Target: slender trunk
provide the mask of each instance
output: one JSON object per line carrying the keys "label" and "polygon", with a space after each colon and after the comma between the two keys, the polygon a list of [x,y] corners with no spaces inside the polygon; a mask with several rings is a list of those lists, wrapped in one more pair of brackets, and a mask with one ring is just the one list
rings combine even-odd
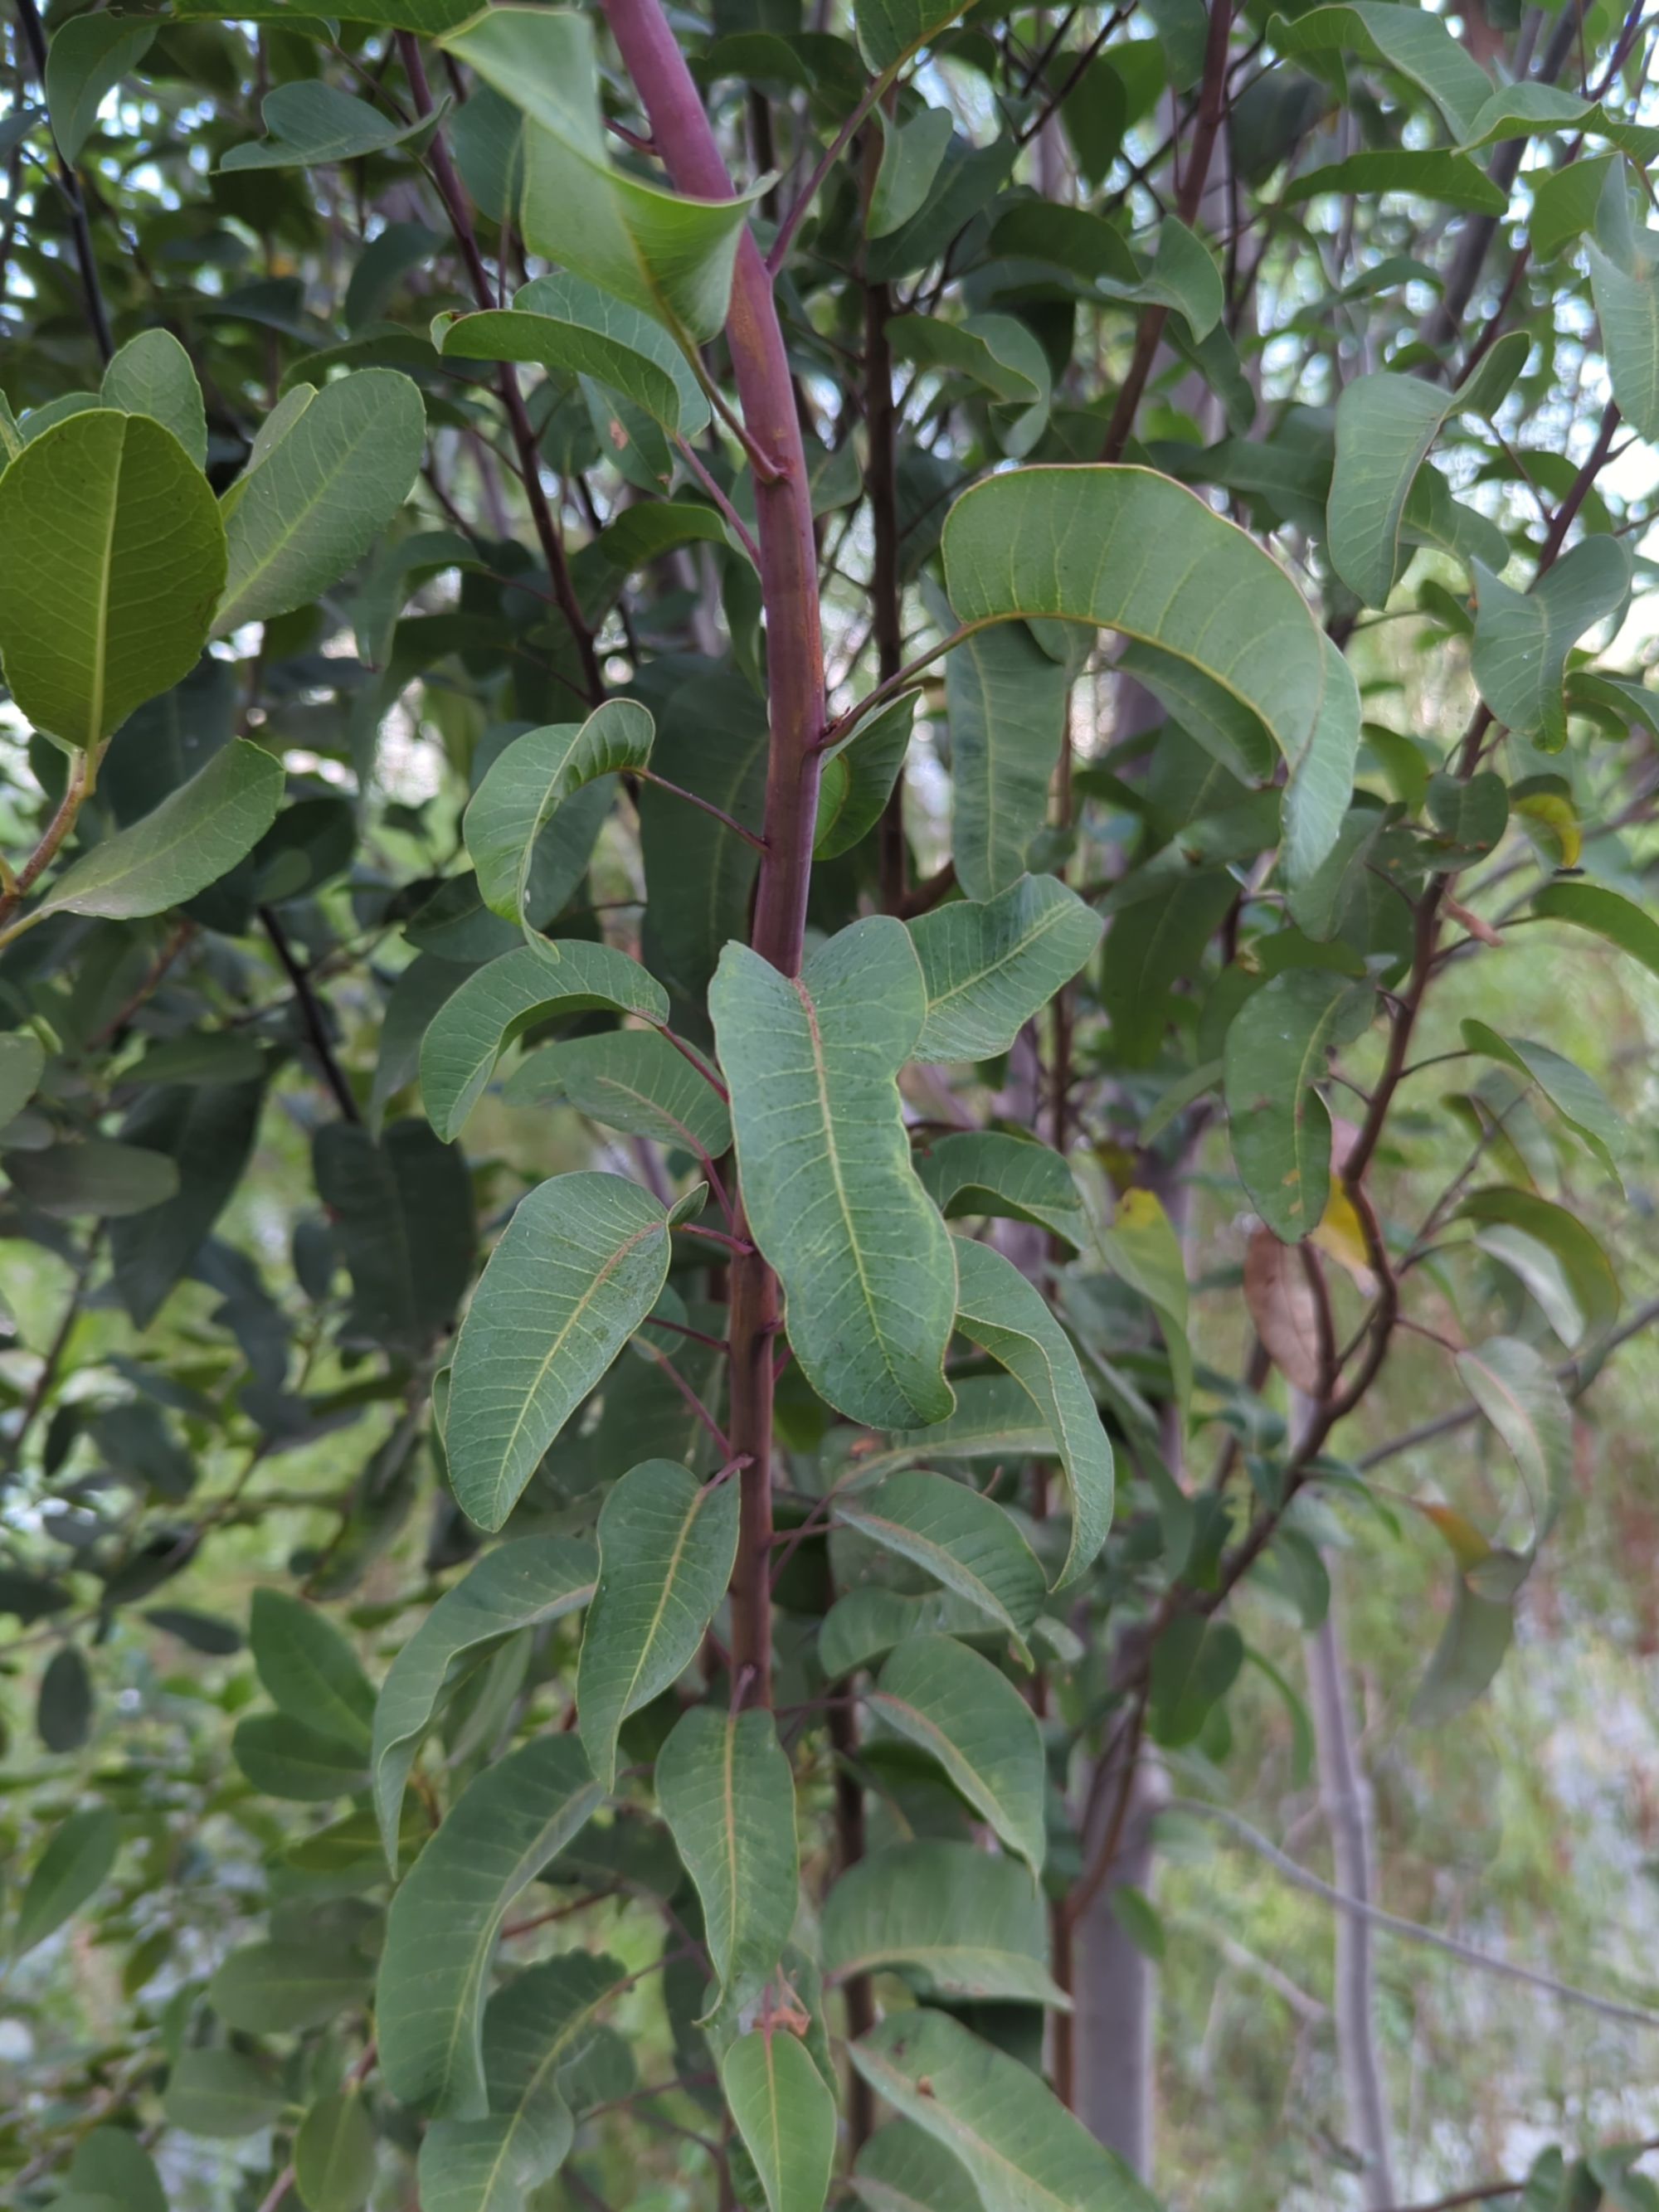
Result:
{"label": "slender trunk", "polygon": [[[868,441],[866,486],[871,506],[873,542],[872,580],[872,628],[880,681],[885,683],[901,672],[903,657],[896,473],[896,425],[892,391],[892,363],[885,326],[892,313],[891,289],[884,283],[870,283],[865,289],[866,419]],[[902,912],[907,890],[906,849],[903,821],[904,778],[902,769],[881,817],[878,833],[878,862],[882,908],[888,913]]]}
{"label": "slender trunk", "polygon": [[[1151,2176],[1155,2113],[1157,1984],[1152,1964],[1125,1935],[1113,1909],[1113,1893],[1122,1884],[1150,1892],[1156,1869],[1151,1825],[1162,1790],[1162,1778],[1141,1765],[1134,1778],[1121,1844],[1104,1884],[1070,1929],[1057,1930],[1055,1978],[1073,1992],[1076,2012],[1056,2036],[1057,2074],[1076,2112],[1098,2139],[1119,2153],[1144,2180]],[[1114,735],[1121,741],[1143,734],[1163,721],[1163,708],[1132,677],[1115,678]],[[1186,1230],[1188,1153],[1186,1150],[1164,1176],[1142,1177],[1158,1194],[1178,1235]],[[1090,1802],[1108,1808],[1116,1802],[1122,1780],[1109,1759],[1090,1773]],[[1183,1455],[1178,1417],[1172,1407],[1164,1425],[1164,1457],[1176,1480],[1181,1480]],[[1121,1674],[1130,1672],[1145,1655],[1138,1638],[1120,1633],[1115,1662]],[[1091,1863],[1100,1838],[1085,1838],[1085,1864]]]}
{"label": "slender trunk", "polygon": [[[1078,1920],[1072,1936],[1074,2012],[1073,2102],[1078,2116],[1098,2140],[1116,2152],[1144,2181],[1152,2177],[1156,2104],[1156,1972],[1147,1954],[1127,1936],[1114,1909],[1114,1894],[1125,1886],[1147,1892],[1154,1877],[1153,1819],[1166,1792],[1162,1773],[1142,1759],[1133,1779],[1128,1814],[1109,1878]],[[1108,1774],[1113,1786],[1097,1792],[1103,1814],[1116,1797],[1115,1775]],[[1085,1863],[1099,1846],[1098,1835],[1085,1834]]]}
{"label": "slender trunk", "polygon": [[[802,955],[824,723],[823,657],[815,538],[802,434],[770,278],[751,234],[745,231],[738,249],[726,335],[747,433],[772,468],[755,471],[756,513],[767,642],[770,750],[751,944],[787,976],[798,975]],[[750,1462],[743,1473],[739,1550],[732,1587],[732,1645],[738,1698],[769,1703],[773,1350],[780,1318],[776,1279],[757,1252],[734,1261],[730,1313],[730,1434],[734,1450]],[[658,0],[605,0],[608,21],[650,123],[653,139],[677,190],[709,200],[732,198],[733,190],[698,90]]]}
{"label": "slender trunk", "polygon": [[[1387,2099],[1376,2033],[1373,1929],[1368,1921],[1352,1912],[1336,1915],[1334,2016],[1350,2136],[1364,2164],[1360,2184],[1367,2212],[1381,2212],[1398,2203]],[[1332,1845],[1334,1885],[1346,1897],[1367,1905],[1373,1901],[1371,1809],[1369,1786],[1359,1767],[1353,1741],[1334,1584],[1330,1607],[1322,1626],[1306,1642],[1310,1701],[1314,1725],[1322,1803]]]}

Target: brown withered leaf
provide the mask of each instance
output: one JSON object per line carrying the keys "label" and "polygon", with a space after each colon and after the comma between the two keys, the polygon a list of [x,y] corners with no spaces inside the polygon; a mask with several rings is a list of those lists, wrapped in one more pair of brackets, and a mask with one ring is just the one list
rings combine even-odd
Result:
{"label": "brown withered leaf", "polygon": [[1249,1238],[1244,1261],[1243,1281],[1247,1307],[1263,1346],[1292,1387],[1310,1395],[1318,1393],[1322,1378],[1317,1302],[1304,1270],[1298,1247],[1283,1244],[1265,1225],[1258,1225]]}

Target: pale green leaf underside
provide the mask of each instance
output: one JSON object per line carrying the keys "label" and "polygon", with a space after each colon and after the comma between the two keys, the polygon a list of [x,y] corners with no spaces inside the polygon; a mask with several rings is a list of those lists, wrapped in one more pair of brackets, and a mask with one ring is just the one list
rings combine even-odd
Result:
{"label": "pale green leaf underside", "polygon": [[582,723],[548,726],[528,732],[513,741],[490,767],[466,809],[463,830],[484,904],[507,920],[524,921],[538,842],[560,807],[600,777],[617,771],[645,767],[655,737],[652,717],[633,701],[608,700]]}
{"label": "pale green leaf underside", "polygon": [[759,185],[743,196],[716,203],[678,198],[611,167],[601,118],[592,28],[586,18],[568,11],[502,5],[488,10],[447,35],[443,43],[527,116],[523,223],[526,243],[659,319],[694,344],[714,338],[726,320],[738,243]]}
{"label": "pale green leaf underside", "polygon": [[459,1800],[392,1899],[375,2002],[381,2075],[399,2100],[448,2118],[482,2119],[489,2109],[481,2040],[486,1979],[500,1927],[514,1899],[578,1832],[603,1798],[578,1740],[544,1734],[479,1774]]}
{"label": "pale green leaf underside", "polygon": [[1314,728],[1328,681],[1321,631],[1292,581],[1266,552],[1184,487],[1147,469],[1103,465],[1026,468],[994,477],[965,493],[951,510],[942,537],[947,587],[952,608],[963,623],[1051,616],[1119,630],[1198,669],[1259,718],[1288,759],[1296,757]]}
{"label": "pale green leaf underside", "polygon": [[398,1832],[407,1778],[419,1738],[465,1665],[520,1629],[550,1621],[587,1603],[597,1578],[597,1554],[587,1539],[536,1535],[502,1545],[487,1554],[432,1607],[393,1662],[381,1687],[373,1717],[371,1759],[375,1808],[388,1864],[395,1869]]}
{"label": "pale green leaf underside", "polygon": [[1316,1085],[1325,1075],[1328,1050],[1354,1009],[1369,1002],[1346,977],[1325,970],[1291,969],[1273,979],[1247,1001],[1227,1030],[1224,1057],[1224,1084],[1235,1161],[1253,1203],[1281,1243],[1296,1243],[1318,1227],[1328,1195],[1331,1141],[1330,1115]]}
{"label": "pale green leaf underside", "polygon": [[1281,56],[1346,50],[1395,70],[1425,93],[1439,110],[1455,141],[1463,143],[1476,134],[1494,89],[1491,78],[1456,39],[1444,19],[1426,10],[1389,4],[1389,0],[1354,0],[1354,4],[1322,5],[1293,20],[1274,15],[1268,31],[1273,46]]}
{"label": "pale green leaf underside", "polygon": [[759,2176],[769,2212],[821,2212],[827,2195],[836,2134],[836,2100],[802,2042],[788,2032],[757,2030],[736,2039],[720,2062],[720,2080],[732,2115]]}
{"label": "pale green leaf underside", "polygon": [[269,435],[221,503],[228,548],[228,575],[212,624],[216,635],[305,605],[346,574],[366,554],[403,503],[416,476],[425,447],[425,415],[419,390],[410,379],[391,369],[365,368],[329,383],[307,398],[308,386],[297,387],[264,428]]}
{"label": "pale green leaf underside", "polygon": [[188,353],[170,331],[156,328],[142,331],[118,349],[105,371],[100,389],[104,404],[131,414],[149,416],[172,433],[198,470],[204,467],[207,455],[207,432],[204,397]]}
{"label": "pale green leaf underside", "polygon": [[907,1639],[890,1656],[867,1698],[872,1710],[899,1734],[933,1754],[957,1788],[1011,1850],[1039,1871],[1045,1855],[1043,1751],[1036,1717],[1014,1685],[989,1662],[951,1637],[924,1633]]}
{"label": "pale green leaf underside", "polygon": [[1516,591],[1479,563],[1474,564],[1478,605],[1469,665],[1480,695],[1499,724],[1556,750],[1566,742],[1567,721],[1563,690],[1567,657],[1583,634],[1615,611],[1630,587],[1632,559],[1622,540],[1599,534],[1581,540],[1524,593]]}
{"label": "pale green leaf underside", "polygon": [[1089,1226],[1072,1172],[1064,1158],[1044,1144],[998,1131],[968,1131],[944,1137],[917,1155],[917,1169],[924,1185],[945,1218],[978,1214],[1030,1221],[1081,1249],[1088,1237]]}
{"label": "pale green leaf underside", "polygon": [[909,924],[927,994],[927,1015],[913,1054],[921,1061],[978,1060],[1007,1051],[1021,1027],[1081,968],[1101,940],[1102,919],[1054,876],[1023,876],[984,903],[965,899],[943,904]]}
{"label": "pale green leaf underside", "polygon": [[671,435],[697,436],[709,422],[709,405],[684,356],[656,319],[567,271],[535,279],[514,295],[514,308],[441,318],[433,336],[444,356],[535,363],[563,374],[586,374],[644,408]]}
{"label": "pale green leaf underside", "polygon": [[1027,2067],[981,2039],[945,2013],[923,2008],[892,2014],[849,2048],[856,2069],[888,2103],[949,2149],[969,2169],[986,2212],[1157,2212],[1152,2200],[1116,2155],[1102,2147]]}
{"label": "pale green leaf underside", "polygon": [[748,1219],[755,1239],[784,1284],[791,1346],[812,1386],[840,1411],[870,1425],[909,1427],[945,1417],[954,1401],[942,1370],[956,1296],[952,1243],[912,1166],[896,1079],[923,1024],[925,1002],[921,970],[903,924],[875,916],[851,926],[812,954],[799,979],[787,979],[745,945],[727,945],[708,996],[722,1064],[732,1092],[733,1127]]}
{"label": "pale green leaf underside", "polygon": [[847,1492],[836,1503],[839,1517],[886,1549],[914,1562],[1006,1631],[1024,1657],[1029,1658],[1024,1642],[1047,1593],[1042,1570],[1025,1538],[1004,1508],[966,1486],[930,1471],[895,1474],[872,1489]]}
{"label": "pale green leaf underside", "polygon": [[731,1146],[731,1124],[727,1106],[712,1084],[660,1031],[638,1029],[611,1031],[544,1047],[529,1055],[507,1081],[503,1093],[510,1104],[544,1104],[562,1099],[580,1114],[624,1133],[650,1137],[666,1146],[717,1159]]}
{"label": "pale green leaf underside", "polygon": [[226,874],[252,850],[277,815],[286,782],[281,761],[253,744],[235,738],[147,817],[97,845],[52,885],[36,913],[70,912],[128,920],[161,913],[192,897]]}
{"label": "pale green leaf underside", "polygon": [[585,1628],[577,1680],[577,1701],[582,1741],[596,1774],[607,1790],[614,1781],[617,1732],[623,1719],[672,1685],[694,1657],[730,1578],[738,1540],[738,1485],[732,1480],[704,1486],[682,1464],[654,1458],[632,1468],[609,1492],[599,1520],[599,1574]]}
{"label": "pale green leaf underside", "polygon": [[655,1023],[667,1020],[667,996],[649,973],[620,949],[575,939],[542,950],[526,945],[501,956],[468,976],[436,1012],[421,1042],[420,1071],[422,1101],[433,1127],[446,1142],[459,1133],[486,1088],[501,1054],[515,1036],[543,1020],[602,1008],[635,1014]]}
{"label": "pale green leaf underside", "polygon": [[1071,1540],[1055,1587],[1073,1582],[1097,1555],[1110,1527],[1114,1502],[1114,1467],[1110,1443],[1069,1340],[1038,1291],[1004,1255],[984,1244],[957,1242],[959,1281],[957,1327],[1019,1382],[1048,1428],[1065,1474],[1073,1513]]}
{"label": "pale green leaf underside", "polygon": [[583,1171],[550,1178],[522,1201],[485,1267],[456,1344],[445,1439],[453,1486],[464,1510],[484,1528],[501,1527],[545,1450],[654,1304],[667,1274],[669,1240],[665,1213],[649,1193],[617,1176]]}
{"label": "pale green leaf underside", "polygon": [[721,1998],[728,2005],[743,2006],[758,1995],[775,1970],[791,1936],[798,1904],[799,1868],[793,1778],[771,1714],[757,1709],[737,1714],[705,1705],[691,1709],[681,1718],[656,1759],[655,1782],[659,1807],[702,1900],[706,1937]]}
{"label": "pale green leaf underside", "polygon": [[89,749],[100,744],[139,706],[187,676],[202,650],[226,572],[226,540],[210,489],[171,431],[149,418],[95,406],[62,420],[31,442],[0,477],[0,540],[9,550],[0,568],[0,660],[19,713],[68,744]]}
{"label": "pale green leaf underside", "polygon": [[835,1885],[824,1905],[821,1928],[825,1971],[840,1981],[866,1972],[900,1971],[921,1996],[1066,2006],[1048,1969],[1048,1933],[1042,1895],[1024,1864],[962,1842],[932,1838],[890,1845],[848,1869]]}

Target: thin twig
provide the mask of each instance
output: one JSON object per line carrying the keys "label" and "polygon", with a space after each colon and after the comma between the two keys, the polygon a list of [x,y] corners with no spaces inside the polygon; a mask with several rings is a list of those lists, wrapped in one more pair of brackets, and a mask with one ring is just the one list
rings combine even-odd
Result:
{"label": "thin twig", "polygon": [[297,959],[274,908],[264,905],[258,909],[260,920],[293,988],[306,1031],[325,1080],[345,1121],[360,1125],[362,1116],[349,1083],[336,1058],[321,1006],[308,971]]}
{"label": "thin twig", "polygon": [[1227,1808],[1194,1799],[1171,1798],[1164,1809],[1218,1820],[1294,1885],[1387,1932],[1440,1951],[1496,1976],[1515,1980],[1612,2021],[1650,2030],[1659,2030],[1659,2013],[1607,1999],[1482,1950],[1477,1947],[1347,1896],[1291,1858],[1254,1826]]}

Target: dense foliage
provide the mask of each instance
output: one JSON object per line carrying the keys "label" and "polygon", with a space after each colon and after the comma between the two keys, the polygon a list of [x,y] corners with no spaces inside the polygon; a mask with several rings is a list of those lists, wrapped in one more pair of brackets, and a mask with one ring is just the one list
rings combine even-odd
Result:
{"label": "dense foliage", "polygon": [[[1615,958],[1659,975],[1647,874],[1659,699],[1645,682],[1659,307],[1644,6],[1156,0],[1046,12],[897,0],[715,0],[711,20],[634,0],[587,13],[453,0],[183,0],[167,15],[16,4],[1,148],[0,649],[7,690],[0,920],[0,1140],[12,1347],[1,1358],[10,1953],[0,2160],[19,2207],[507,2212],[570,2204],[1133,2212],[1181,2180],[1145,2170],[1144,1963],[1170,1940],[1150,1892],[1151,1824],[1190,1856],[1233,1840],[1262,1761],[1321,1784],[1336,1891],[1367,1911],[1371,1848],[1330,1562],[1431,1531],[1447,1597],[1407,1625],[1413,1725],[1454,1728],[1491,1687],[1586,1457],[1578,1399],[1643,1326],[1648,1101],[1577,1048],[1579,1007]],[[1235,2154],[1316,2203],[1398,2200],[1366,1919],[1340,1911],[1323,2134]],[[1590,2111],[1486,2193],[1553,2212],[1659,2203]],[[1604,2016],[1659,2027],[1635,1968],[1595,1979]],[[1285,1624],[1310,1638],[1307,1702],[1285,1665]]]}

